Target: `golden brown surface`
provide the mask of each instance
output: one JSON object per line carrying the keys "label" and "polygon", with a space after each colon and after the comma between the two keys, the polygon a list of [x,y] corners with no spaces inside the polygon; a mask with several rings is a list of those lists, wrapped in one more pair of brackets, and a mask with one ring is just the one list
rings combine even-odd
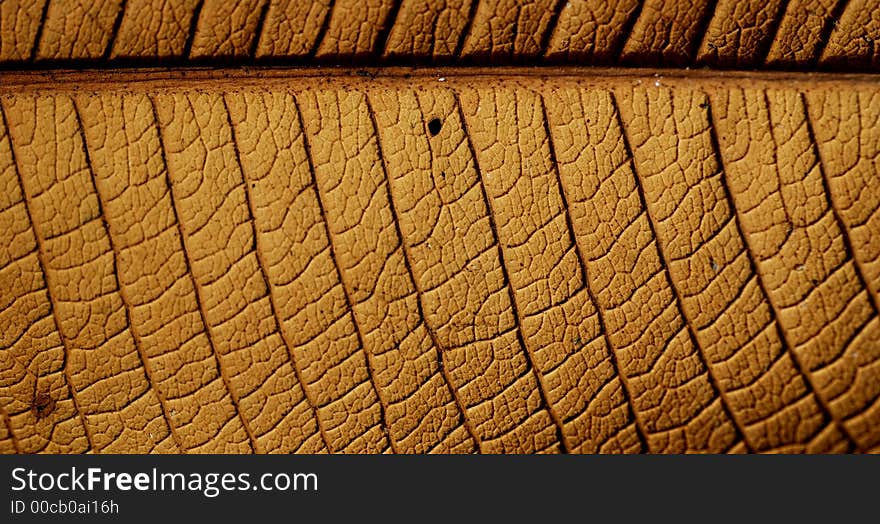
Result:
{"label": "golden brown surface", "polygon": [[732,68],[825,68],[877,70],[880,63],[880,0],[339,0],[0,0],[0,63],[9,67],[92,64],[239,63],[363,63],[517,63],[612,64],[647,66],[706,66]]}
{"label": "golden brown surface", "polygon": [[815,452],[876,451],[880,445],[880,183],[880,88],[869,76],[577,70],[386,70],[361,73],[305,69],[296,71],[198,71],[5,74],[0,83],[0,406],[0,452]]}

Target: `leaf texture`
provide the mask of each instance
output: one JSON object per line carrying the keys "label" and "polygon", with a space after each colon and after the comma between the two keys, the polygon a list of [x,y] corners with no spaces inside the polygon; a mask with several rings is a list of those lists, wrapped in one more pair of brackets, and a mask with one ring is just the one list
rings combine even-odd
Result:
{"label": "leaf texture", "polygon": [[620,72],[448,69],[439,73],[394,69],[370,75],[318,70],[8,74],[0,92],[0,236],[0,407],[0,452],[517,453],[845,452],[877,450],[880,445],[880,205],[880,91],[871,77],[832,75]]}
{"label": "leaf texture", "polygon": [[8,67],[32,67],[197,64],[383,64],[567,64],[571,65],[702,66],[728,68],[831,69],[876,71],[880,65],[880,2],[873,0],[499,0],[1,0],[0,5],[0,63]]}

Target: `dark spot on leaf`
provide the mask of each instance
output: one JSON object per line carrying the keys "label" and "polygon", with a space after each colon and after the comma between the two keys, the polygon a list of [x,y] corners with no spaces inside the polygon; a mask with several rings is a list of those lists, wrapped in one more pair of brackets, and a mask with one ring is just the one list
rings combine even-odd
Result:
{"label": "dark spot on leaf", "polygon": [[436,136],[440,131],[442,127],[442,121],[438,118],[432,118],[428,123],[428,130],[431,136]]}
{"label": "dark spot on leaf", "polygon": [[38,420],[46,417],[54,411],[55,405],[54,399],[47,393],[39,393],[34,398],[32,405],[32,409]]}

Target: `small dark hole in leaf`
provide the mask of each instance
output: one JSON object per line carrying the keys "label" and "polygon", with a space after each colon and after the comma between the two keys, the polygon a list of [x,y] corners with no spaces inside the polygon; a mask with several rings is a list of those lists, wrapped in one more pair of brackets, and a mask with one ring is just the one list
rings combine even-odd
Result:
{"label": "small dark hole in leaf", "polygon": [[442,127],[442,121],[438,118],[432,118],[428,123],[428,130],[431,136],[436,136],[440,131]]}

